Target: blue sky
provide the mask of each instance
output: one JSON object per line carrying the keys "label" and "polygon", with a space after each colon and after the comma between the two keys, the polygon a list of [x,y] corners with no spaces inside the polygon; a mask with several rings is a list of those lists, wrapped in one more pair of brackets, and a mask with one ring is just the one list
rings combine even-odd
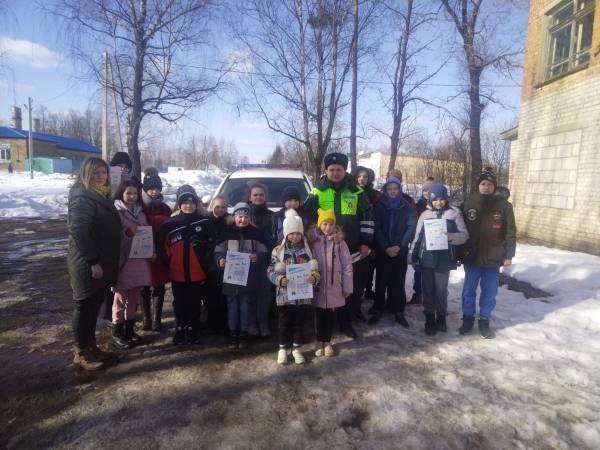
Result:
{"label": "blue sky", "polygon": [[[100,104],[100,96],[95,84],[77,79],[78,71],[67,56],[59,40],[54,20],[43,13],[33,0],[7,0],[7,10],[0,20],[5,23],[0,29],[0,51],[5,67],[0,74],[0,123],[9,124],[11,105],[23,106],[30,95],[34,101],[34,106],[42,104],[51,111],[84,110],[88,107],[97,108]],[[200,135],[210,134],[217,139],[233,140],[241,154],[247,155],[254,163],[266,158],[283,138],[268,129],[263,119],[237,107],[238,100],[234,92],[226,92],[221,99],[213,99],[192,113],[192,120],[180,122],[172,133],[174,142],[193,134]],[[391,122],[381,106],[380,98],[375,89],[384,88],[375,74],[369,76],[372,83],[364,84],[359,103],[359,120],[368,131],[374,123],[381,129]],[[499,129],[515,120],[519,103],[520,87],[496,87],[496,93],[510,109],[491,106],[488,111],[487,127]],[[449,62],[432,82],[425,93],[428,98],[434,98],[442,104],[457,91],[457,87],[444,85],[461,84],[460,72],[454,62]],[[431,136],[435,136],[439,110],[420,110],[417,120],[420,126]],[[449,47],[447,39],[435,44],[423,65],[425,71],[440,60]],[[370,132],[358,143],[374,148],[387,145],[388,139],[374,132]],[[523,8],[512,20],[511,26],[525,37],[526,9]],[[515,81],[493,76],[486,79],[486,83],[498,85],[514,85]],[[456,110],[461,104],[455,100],[450,106]],[[349,122],[349,110],[344,113],[343,121]],[[517,73],[514,80],[520,85],[521,74]],[[163,125],[165,130],[174,130],[171,126]]]}

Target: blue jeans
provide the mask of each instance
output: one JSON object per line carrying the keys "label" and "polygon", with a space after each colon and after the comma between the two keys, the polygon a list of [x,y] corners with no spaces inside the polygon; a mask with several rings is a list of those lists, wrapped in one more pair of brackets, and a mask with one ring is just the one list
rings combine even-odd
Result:
{"label": "blue jeans", "polygon": [[464,316],[474,316],[476,311],[476,293],[478,285],[482,288],[479,301],[479,315],[480,319],[489,320],[496,305],[496,297],[499,284],[499,267],[483,267],[472,265],[464,265],[465,277],[462,295],[462,308]]}
{"label": "blue jeans", "polygon": [[248,330],[248,309],[249,299],[247,295],[239,295],[237,296],[227,296],[228,319],[229,331],[234,332],[238,331],[247,332]]}

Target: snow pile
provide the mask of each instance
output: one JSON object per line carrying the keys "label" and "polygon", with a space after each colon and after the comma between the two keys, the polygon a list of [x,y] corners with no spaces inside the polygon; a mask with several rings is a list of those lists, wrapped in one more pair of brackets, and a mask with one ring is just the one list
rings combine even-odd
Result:
{"label": "snow pile", "polygon": [[33,181],[28,173],[15,173],[11,174],[5,173],[0,173],[0,217],[7,218],[21,217],[40,218],[55,218],[66,214],[68,191],[74,180],[71,175],[63,174],[46,174],[39,172],[35,172]]}
{"label": "snow pile", "polygon": [[[73,175],[61,174],[44,174],[40,172],[35,172],[33,181],[29,177],[29,173],[0,173],[0,218],[13,218],[17,217],[38,218],[58,218],[67,214],[68,198],[68,191],[74,180]],[[175,203],[175,193],[178,187],[183,184],[191,184],[197,191],[199,196],[213,193],[222,179],[217,173],[209,171],[184,171],[160,174],[164,188],[164,194],[166,201],[172,205]]]}
{"label": "snow pile", "polygon": [[212,171],[190,170],[183,170],[181,171],[174,171],[159,174],[163,183],[163,195],[168,204],[169,203],[172,207],[176,200],[175,196],[177,188],[184,184],[188,184],[194,187],[200,198],[205,195],[211,194],[215,191],[222,179],[218,173]]}
{"label": "snow pile", "polygon": [[557,295],[567,294],[571,297],[582,298],[588,297],[600,289],[600,258],[593,255],[543,247],[519,244],[516,256],[513,260],[513,266],[505,269],[505,273],[520,280],[528,282],[536,287]]}

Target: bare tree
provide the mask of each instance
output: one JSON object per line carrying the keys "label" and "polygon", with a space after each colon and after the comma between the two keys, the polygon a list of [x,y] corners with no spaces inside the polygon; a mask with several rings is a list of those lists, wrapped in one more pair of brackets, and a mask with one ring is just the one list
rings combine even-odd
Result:
{"label": "bare tree", "polygon": [[506,21],[509,17],[507,12],[513,2],[488,2],[491,7],[487,10],[483,9],[484,0],[440,0],[446,12],[451,19],[462,43],[464,68],[467,75],[467,86],[466,93],[468,97],[469,111],[469,119],[468,124],[471,167],[470,174],[470,186],[474,187],[482,166],[481,133],[482,112],[489,101],[496,102],[491,92],[483,92],[481,88],[481,80],[485,70],[494,69],[509,75],[512,69],[518,67],[517,59],[522,53],[511,34],[499,31],[502,21]]}
{"label": "bare tree", "polygon": [[[74,43],[74,54],[87,65],[96,79],[116,92],[127,113],[127,148],[133,162],[134,173],[140,175],[140,158],[139,139],[142,120],[148,115],[155,115],[170,122],[178,120],[191,108],[200,104],[221,85],[223,73],[215,79],[209,80],[199,71],[191,67],[189,61],[197,61],[197,49],[205,43],[206,27],[209,16],[210,0],[90,0],[83,2],[76,0],[59,0],[51,12],[65,21],[68,27],[65,33]],[[109,48],[112,55],[111,61],[115,70],[114,83],[110,83],[102,77],[101,56],[98,49]]]}
{"label": "bare tree", "polygon": [[417,34],[434,20],[434,13],[430,8],[430,2],[422,0],[408,0],[399,4],[384,3],[385,17],[392,21],[392,35],[395,41],[394,46],[395,50],[391,58],[387,59],[388,63],[383,65],[382,71],[388,79],[391,87],[391,95],[385,90],[380,90],[380,94],[384,98],[384,102],[392,117],[392,126],[390,132],[377,129],[390,138],[390,157],[388,172],[394,169],[398,152],[404,138],[410,135],[410,127],[408,123],[407,108],[418,103],[431,105],[431,103],[421,95],[422,86],[433,78],[441,69],[444,63],[440,64],[435,70],[427,73],[420,73],[419,67],[423,65],[419,60],[429,48],[434,39],[423,42],[417,41]]}
{"label": "bare tree", "polygon": [[277,144],[275,149],[273,153],[270,157],[269,160],[269,164],[282,164],[284,159],[284,155],[282,147],[278,144]]}
{"label": "bare tree", "polygon": [[247,0],[241,2],[240,11],[241,22],[234,25],[236,37],[243,43],[253,69],[252,74],[244,79],[253,100],[269,128],[301,144],[307,153],[310,164],[310,172],[316,180],[322,173],[323,159],[335,137],[334,132],[340,110],[348,104],[343,97],[344,83],[351,66],[351,53],[352,35],[351,31],[352,5],[346,0],[301,0],[274,2],[267,0]]}

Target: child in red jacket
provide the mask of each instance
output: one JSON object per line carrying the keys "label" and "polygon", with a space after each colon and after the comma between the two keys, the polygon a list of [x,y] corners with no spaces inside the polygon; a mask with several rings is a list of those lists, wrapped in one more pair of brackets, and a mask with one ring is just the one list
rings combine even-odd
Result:
{"label": "child in red jacket", "polygon": [[[168,269],[159,258],[155,258],[151,263],[152,281],[151,286],[145,286],[142,293],[143,330],[161,331],[162,312],[165,294],[165,284],[169,282],[168,273]],[[172,212],[170,207],[163,201],[162,190],[162,182],[160,177],[156,168],[150,167],[144,170],[145,175],[143,183],[142,199],[146,210],[146,215],[149,223],[152,227],[154,237],[157,238],[160,229],[166,220],[170,217]],[[155,247],[158,248],[157,242],[155,242]]]}
{"label": "child in red jacket", "polygon": [[210,220],[199,213],[199,200],[194,188],[185,185],[180,188],[177,199],[179,213],[166,221],[161,228],[158,239],[159,244],[158,249],[161,260],[168,266],[174,300],[173,305],[176,324],[176,331],[173,341],[174,345],[199,343],[200,321],[202,301],[210,294],[207,288],[208,272],[212,262],[215,236],[213,225]]}

